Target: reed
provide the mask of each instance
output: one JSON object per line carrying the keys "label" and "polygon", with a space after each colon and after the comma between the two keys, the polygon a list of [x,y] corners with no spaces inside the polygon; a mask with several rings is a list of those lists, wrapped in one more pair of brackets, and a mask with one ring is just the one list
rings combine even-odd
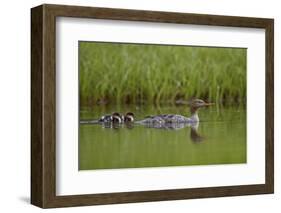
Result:
{"label": "reed", "polygon": [[156,104],[163,103],[174,103],[178,100],[188,100],[193,97],[196,97],[221,103],[244,103],[246,99],[246,49],[240,48],[219,48],[182,46],[150,45],[122,44],[86,42],[79,42],[79,79],[80,101],[80,106],[88,106],[96,104],[115,103],[121,104],[122,103],[152,103]]}

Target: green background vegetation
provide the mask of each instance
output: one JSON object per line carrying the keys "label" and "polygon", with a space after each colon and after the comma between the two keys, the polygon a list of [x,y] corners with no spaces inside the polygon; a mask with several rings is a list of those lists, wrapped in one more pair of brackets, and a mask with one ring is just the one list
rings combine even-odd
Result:
{"label": "green background vegetation", "polygon": [[193,97],[195,97],[219,103],[245,103],[246,99],[246,49],[242,48],[219,48],[163,45],[123,44],[111,43],[79,42],[79,62],[80,106],[90,106],[103,103],[117,104],[162,103],[174,103],[178,100],[188,100]]}

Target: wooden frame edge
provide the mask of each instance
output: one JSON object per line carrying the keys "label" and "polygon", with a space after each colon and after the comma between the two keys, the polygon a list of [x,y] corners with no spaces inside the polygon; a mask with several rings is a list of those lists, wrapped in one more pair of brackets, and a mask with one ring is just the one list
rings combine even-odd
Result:
{"label": "wooden frame edge", "polygon": [[265,149],[266,155],[266,184],[270,193],[274,193],[274,20],[272,19],[268,21],[266,28],[266,56],[265,62],[266,60],[266,74],[265,72],[266,78],[266,116],[265,120],[266,126],[266,135],[265,139],[266,143],[266,151]]}
{"label": "wooden frame edge", "polygon": [[42,143],[43,145],[42,136],[42,84],[42,72],[43,54],[42,56],[43,48],[43,9],[42,5],[32,9],[31,12],[31,203],[39,207],[43,207],[44,198],[43,193],[44,189],[42,184],[43,180],[43,173],[42,162],[43,154]]}

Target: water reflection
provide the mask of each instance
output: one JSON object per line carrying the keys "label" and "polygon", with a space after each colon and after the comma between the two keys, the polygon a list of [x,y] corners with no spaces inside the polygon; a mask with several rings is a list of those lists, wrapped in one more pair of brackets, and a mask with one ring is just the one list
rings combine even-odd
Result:
{"label": "water reflection", "polygon": [[89,123],[91,122],[83,123],[83,122],[80,124],[94,124],[99,125],[103,128],[106,128],[113,129],[117,130],[121,128],[133,129],[136,126],[143,126],[147,128],[159,129],[164,130],[173,130],[171,131],[180,130],[186,128],[190,128],[190,139],[194,142],[199,143],[197,142],[202,142],[205,138],[206,137],[202,137],[198,131],[199,126],[199,122],[189,123],[152,123],[136,124],[132,122],[119,123],[109,122],[103,123],[93,122]]}
{"label": "water reflection", "polygon": [[95,110],[84,110],[80,112],[79,139],[79,170],[104,169],[132,168],[179,166],[220,164],[239,163],[246,163],[247,158],[246,145],[246,113],[245,108],[224,108],[219,110],[215,107],[200,111],[200,123],[172,123],[152,125],[142,125],[137,122],[120,124],[110,123],[99,124],[91,119],[100,117],[100,115],[107,114],[114,111],[126,112],[127,111],[136,111],[137,119],[142,118],[149,114],[163,114],[171,112],[178,114],[188,115],[186,107],[175,107],[167,106],[160,109],[150,108],[136,108],[129,106],[120,107],[112,106],[112,108],[95,108]]}
{"label": "water reflection", "polygon": [[190,134],[190,139],[194,142],[199,143],[197,142],[202,142],[205,138],[206,137],[202,137],[198,132],[199,123],[196,123],[190,126],[191,129]]}
{"label": "water reflection", "polygon": [[190,127],[190,139],[194,142],[202,142],[204,138],[198,133],[199,123],[200,122],[196,122],[192,123],[153,123],[143,124],[148,128],[152,128],[168,130],[179,130],[181,129]]}

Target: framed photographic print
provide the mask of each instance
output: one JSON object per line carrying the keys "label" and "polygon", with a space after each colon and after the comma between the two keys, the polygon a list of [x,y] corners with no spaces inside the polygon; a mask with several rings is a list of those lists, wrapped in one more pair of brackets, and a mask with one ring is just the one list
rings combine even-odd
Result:
{"label": "framed photographic print", "polygon": [[42,208],[169,200],[273,193],[274,189],[274,110],[274,19],[147,11],[55,5],[42,5],[31,9],[31,59],[32,105],[31,178],[31,203]]}

